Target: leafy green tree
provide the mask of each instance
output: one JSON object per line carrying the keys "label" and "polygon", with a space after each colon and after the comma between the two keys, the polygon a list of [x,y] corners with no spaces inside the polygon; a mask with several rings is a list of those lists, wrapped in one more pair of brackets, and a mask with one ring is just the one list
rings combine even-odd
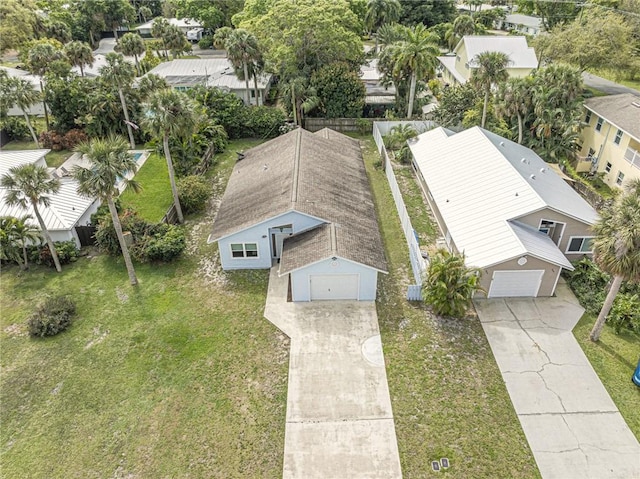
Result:
{"label": "leafy green tree", "polygon": [[411,26],[421,23],[428,27],[443,23],[452,22],[456,15],[455,1],[451,0],[422,0],[418,2],[411,0],[400,0],[402,11],[400,22],[404,25]]}
{"label": "leafy green tree", "polygon": [[84,78],[73,74],[72,77],[67,79],[51,78],[47,83],[47,103],[52,115],[55,119],[54,126],[55,130],[61,133],[64,133],[74,128],[84,127],[89,123],[87,117],[90,112],[90,99],[94,91],[100,87],[101,83],[88,78]]}
{"label": "leafy green tree", "polygon": [[546,31],[550,31],[555,26],[572,21],[580,12],[579,2],[551,2],[544,0],[517,0],[518,11],[525,14],[535,14],[541,17],[543,26]]}
{"label": "leafy green tree", "polygon": [[106,55],[106,65],[100,68],[100,73],[103,80],[107,83],[117,88],[123,112],[129,138],[131,149],[135,149],[135,140],[133,134],[132,124],[130,120],[125,95],[125,90],[130,90],[135,74],[131,64],[127,62],[121,54],[112,52]]}
{"label": "leafy green tree", "polygon": [[144,5],[143,5],[139,7],[138,12],[138,17],[142,20],[143,24],[147,22],[147,18],[150,18],[153,14],[152,10],[148,7]]}
{"label": "leafy green tree", "polygon": [[[246,105],[250,105],[249,69],[249,65],[258,62],[261,56],[256,37],[248,31],[244,29],[235,29],[229,35],[225,43],[227,54],[233,66],[237,69],[241,68],[246,87],[245,90],[245,99]],[[259,100],[256,95],[256,102]]]}
{"label": "leafy green tree", "polygon": [[123,55],[130,56],[134,56],[136,68],[138,75],[142,74],[140,67],[139,60],[139,56],[145,53],[145,46],[144,41],[138,33],[128,32],[121,37],[119,47]]}
{"label": "leafy green tree", "polygon": [[193,133],[199,121],[199,116],[196,110],[196,105],[183,93],[171,89],[157,91],[152,94],[145,106],[145,111],[142,124],[144,129],[155,138],[162,138],[162,143],[167,164],[174,202],[179,222],[183,224],[184,220],[180,204],[169,143],[170,138],[189,136]]}
{"label": "leafy green tree", "polygon": [[81,74],[84,78],[84,66],[93,66],[94,62],[94,57],[92,49],[87,43],[76,40],[68,43],[64,47],[64,51],[68,60],[72,66],[76,66],[79,67]]}
{"label": "leafy green tree", "polygon": [[21,48],[36,37],[36,31],[38,20],[36,13],[37,7],[35,1],[29,0],[5,0],[0,3],[0,53],[4,53],[8,50],[17,50]]}
{"label": "leafy green tree", "polygon": [[127,270],[131,285],[136,286],[138,282],[127,244],[125,240],[114,199],[119,194],[115,184],[123,180],[126,187],[135,192],[140,191],[140,185],[133,180],[128,180],[126,175],[136,171],[137,167],[136,161],[128,151],[128,144],[122,137],[111,136],[106,139],[95,139],[77,146],[76,151],[81,152],[90,163],[88,167],[78,165],[73,168],[72,173],[78,184],[77,191],[82,196],[98,199],[108,206]]}
{"label": "leafy green tree", "polygon": [[18,206],[24,209],[31,205],[37,220],[48,246],[57,271],[62,272],[55,246],[40,212],[39,205],[49,207],[51,202],[49,195],[57,193],[61,187],[59,180],[51,177],[46,167],[33,164],[24,164],[9,169],[0,179],[0,187],[6,189],[5,202],[11,206]]}
{"label": "leafy green tree", "polygon": [[215,31],[213,38],[213,44],[216,49],[226,49],[226,42],[233,30],[231,27],[225,27],[220,28]]}
{"label": "leafy green tree", "polygon": [[518,144],[523,144],[523,138],[525,123],[530,118],[533,113],[533,102],[532,93],[533,81],[532,77],[527,77],[523,78],[511,78],[499,85],[496,95],[496,112],[499,118],[510,120],[516,119],[518,132],[517,139]]}
{"label": "leafy green tree", "polygon": [[506,81],[508,77],[507,67],[511,62],[507,54],[495,51],[489,51],[478,54],[472,61],[477,64],[478,68],[474,70],[471,82],[484,92],[484,103],[481,123],[481,127],[484,128],[486,123],[487,111],[492,89],[496,84]]}
{"label": "leafy green tree", "polygon": [[294,2],[277,0],[265,15],[245,19],[239,26],[253,33],[262,49],[267,70],[278,74],[284,80],[301,75],[308,76],[324,65],[338,61],[344,61],[357,68],[362,62],[364,55],[361,37],[362,25],[345,0],[301,0]]}
{"label": "leafy green tree", "polygon": [[614,204],[604,209],[601,213],[600,218],[593,228],[596,236],[593,242],[594,258],[599,267],[614,277],[601,310],[590,334],[590,340],[598,341],[606,319],[623,282],[624,281],[640,282],[640,180],[635,180],[628,184],[625,192],[617,197]]}
{"label": "leafy green tree", "polygon": [[318,110],[323,117],[330,118],[354,118],[362,116],[366,91],[365,87],[359,76],[345,63],[334,63],[323,67],[313,74],[311,81],[311,85],[315,90],[320,103]]}
{"label": "leafy green tree", "polygon": [[446,317],[461,318],[465,316],[467,310],[471,305],[473,294],[483,290],[480,286],[480,270],[466,267],[464,256],[456,255],[441,249],[432,258],[426,276],[423,281],[422,292],[424,302],[432,307],[435,314]]}
{"label": "leafy green tree", "polygon": [[44,31],[44,36],[48,38],[52,38],[57,40],[64,45],[72,40],[72,33],[70,27],[65,23],[61,21],[53,20],[48,20],[44,25],[45,33]]}
{"label": "leafy green tree", "polygon": [[31,107],[40,100],[40,92],[36,91],[32,83],[24,78],[16,77],[9,77],[5,75],[0,77],[0,89],[4,96],[3,101],[7,102],[8,108],[15,106],[22,111],[26,124],[37,148],[40,148],[38,138],[33,127],[29,116],[27,112]]}
{"label": "leafy green tree", "polygon": [[[99,43],[101,32],[108,28],[105,22],[105,10],[108,6],[106,0],[72,0],[68,9],[75,20],[74,37],[78,39],[87,40],[90,45],[94,47]],[[81,33],[82,36],[77,36],[76,33]]]}
{"label": "leafy green tree", "polygon": [[444,127],[455,127],[461,125],[465,112],[473,108],[478,100],[479,96],[478,90],[469,82],[464,85],[446,88],[442,91],[438,107],[433,111],[434,120]]}
{"label": "leafy green tree", "polygon": [[[28,269],[28,263],[27,246],[31,244],[39,244],[41,241],[41,235],[39,230],[30,224],[31,215],[25,215],[19,218],[11,217],[0,217],[0,259],[16,261],[23,270]],[[21,258],[20,251],[23,253]]]}
{"label": "leafy green tree", "polygon": [[102,17],[105,25],[113,32],[116,42],[119,42],[118,29],[122,26],[131,23],[135,20],[136,12],[128,0],[109,0],[103,4],[103,8]]}
{"label": "leafy green tree", "polygon": [[219,6],[208,0],[173,0],[176,7],[176,13],[179,18],[192,18],[199,21],[202,26],[212,31],[224,25],[225,19],[224,15]]}

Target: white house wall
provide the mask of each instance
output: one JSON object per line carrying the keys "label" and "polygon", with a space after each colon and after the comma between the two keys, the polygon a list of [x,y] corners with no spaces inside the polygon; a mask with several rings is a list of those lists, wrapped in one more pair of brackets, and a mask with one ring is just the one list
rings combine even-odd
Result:
{"label": "white house wall", "polygon": [[369,267],[340,258],[338,258],[334,261],[329,259],[316,263],[292,272],[291,279],[292,301],[310,301],[310,284],[309,277],[312,275],[320,275],[359,274],[359,295],[358,299],[362,301],[373,301],[376,299],[377,279],[377,271]]}
{"label": "white house wall", "polygon": [[[295,211],[291,211],[224,238],[218,241],[221,263],[224,270],[247,269],[267,269],[271,267],[272,263],[271,240],[269,233],[269,229],[284,225],[292,224],[293,234],[321,225],[323,222],[317,219]],[[252,258],[233,258],[231,255],[231,243],[256,243],[258,246],[258,257]]]}

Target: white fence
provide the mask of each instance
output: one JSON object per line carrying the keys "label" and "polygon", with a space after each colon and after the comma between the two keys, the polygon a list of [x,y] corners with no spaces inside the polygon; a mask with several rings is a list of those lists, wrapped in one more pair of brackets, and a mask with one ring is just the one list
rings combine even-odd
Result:
{"label": "white fence", "polygon": [[388,155],[383,140],[383,135],[386,135],[391,128],[401,123],[412,123],[418,132],[425,131],[433,127],[431,122],[397,122],[374,122],[373,127],[373,137],[384,163],[384,167],[388,181],[401,222],[403,231],[407,242],[415,284],[409,285],[407,295],[407,300],[422,300],[421,294],[422,278],[428,266],[426,262],[422,257],[419,245],[415,231],[412,226],[410,218],[405,205]]}

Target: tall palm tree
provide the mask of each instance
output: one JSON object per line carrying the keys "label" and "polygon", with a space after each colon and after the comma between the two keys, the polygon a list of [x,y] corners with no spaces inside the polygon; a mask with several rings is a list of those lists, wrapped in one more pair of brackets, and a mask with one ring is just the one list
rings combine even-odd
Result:
{"label": "tall palm tree", "polygon": [[607,316],[624,280],[640,282],[640,180],[634,180],[627,187],[625,192],[617,197],[614,203],[603,211],[599,220],[593,228],[596,236],[593,242],[594,258],[600,268],[612,275],[614,278],[601,310],[590,334],[590,340],[598,341]]}
{"label": "tall palm tree", "polygon": [[378,51],[378,42],[377,35],[379,30],[383,25],[396,22],[399,20],[402,12],[402,6],[398,0],[368,0],[367,4],[367,8],[365,16],[365,24],[370,33],[371,32],[376,31],[376,41],[375,50]]}
{"label": "tall palm tree", "polygon": [[106,65],[100,68],[100,73],[104,81],[116,87],[118,91],[128,133],[131,149],[135,149],[135,142],[133,134],[132,123],[130,122],[128,110],[124,92],[125,88],[128,89],[131,87],[135,74],[131,64],[127,62],[122,54],[111,52],[106,55]]}
{"label": "tall palm tree", "polygon": [[40,43],[33,46],[29,51],[27,57],[27,65],[30,72],[39,77],[41,90],[43,93],[42,99],[45,117],[45,121],[47,132],[50,126],[48,110],[46,103],[45,90],[43,82],[44,77],[49,70],[52,62],[66,58],[63,52],[52,45],[48,43]]}
{"label": "tall palm tree", "polygon": [[473,35],[476,31],[476,24],[472,17],[467,15],[460,15],[454,20],[453,25],[453,32],[459,39],[466,35]]}
{"label": "tall palm tree", "polygon": [[167,19],[163,17],[158,17],[153,20],[152,26],[151,33],[153,37],[161,39],[163,46],[165,57],[169,58],[168,57],[167,47],[165,37],[170,25]]}
{"label": "tall palm tree", "polygon": [[246,104],[250,105],[249,68],[249,64],[256,62],[261,58],[261,56],[256,37],[251,33],[244,29],[235,29],[229,35],[225,43],[228,57],[235,68],[242,68],[246,87]]}
{"label": "tall palm tree", "polygon": [[144,41],[140,35],[129,31],[120,38],[119,47],[124,56],[134,56],[137,74],[141,75],[139,60],[139,56],[145,52],[145,46]]}
{"label": "tall palm tree", "polygon": [[82,196],[99,199],[108,206],[123,256],[131,285],[137,285],[138,282],[129,251],[123,233],[122,228],[114,200],[118,193],[116,185],[120,178],[124,178],[125,186],[136,192],[140,191],[140,185],[133,180],[128,180],[127,175],[131,172],[135,172],[137,167],[136,161],[128,151],[128,144],[123,138],[116,136],[110,136],[105,139],[95,139],[78,145],[75,150],[82,153],[91,164],[87,167],[76,165],[71,172],[78,183],[77,191]]}
{"label": "tall palm tree", "polygon": [[409,100],[408,99],[407,118],[412,117],[416,91],[417,79],[423,79],[434,72],[436,64],[436,57],[440,53],[437,45],[438,37],[432,33],[422,24],[418,24],[412,29],[408,29],[406,39],[398,43],[393,55],[394,70],[399,71],[407,69],[410,73]]}
{"label": "tall palm tree", "polygon": [[92,49],[87,43],[76,40],[68,43],[64,47],[64,51],[68,59],[72,66],[77,66],[80,68],[81,76],[84,77],[84,66],[93,66],[94,62],[94,57]]}
{"label": "tall palm tree", "polygon": [[487,51],[479,54],[472,60],[477,66],[472,79],[475,85],[484,91],[484,100],[481,125],[484,129],[486,122],[488,104],[492,89],[495,84],[506,81],[509,76],[507,71],[507,67],[511,62],[507,54],[495,51]]}
{"label": "tall palm tree", "polygon": [[24,78],[16,77],[10,77],[6,80],[8,83],[8,101],[13,105],[17,107],[22,111],[24,118],[33,140],[36,144],[36,148],[40,148],[39,141],[28,114],[28,110],[41,99],[41,94],[34,88],[33,84]]}
{"label": "tall palm tree", "polygon": [[178,221],[183,224],[184,219],[178,195],[173,164],[168,140],[172,137],[188,136],[193,133],[198,123],[199,119],[195,104],[183,93],[170,89],[156,91],[150,95],[148,101],[144,106],[145,111],[142,123],[143,128],[154,137],[162,139],[164,152],[167,163],[170,182],[172,190]]}
{"label": "tall palm tree", "polygon": [[227,26],[222,27],[217,29],[214,34],[213,39],[213,44],[215,48],[220,49],[226,49],[226,42],[229,36],[233,30],[232,28]]}
{"label": "tall palm tree", "polygon": [[533,100],[532,96],[533,90],[533,82],[530,76],[523,78],[510,78],[499,86],[497,94],[496,112],[500,117],[510,119],[516,118],[518,129],[518,136],[517,143],[522,144],[523,139],[524,123],[528,116],[531,115],[533,108]]}
{"label": "tall palm tree", "polygon": [[309,83],[308,79],[302,76],[292,78],[286,82],[280,84],[281,94],[291,102],[294,124],[302,126],[304,114],[308,113],[319,106],[320,100],[315,89]]}
{"label": "tall palm tree", "polygon": [[9,169],[0,179],[0,187],[8,190],[5,196],[5,202],[11,206],[19,206],[25,210],[30,203],[49,248],[57,271],[62,272],[55,246],[42,217],[39,208],[39,204],[46,207],[50,206],[50,195],[58,192],[61,186],[59,180],[51,177],[46,167],[33,164],[23,164]]}

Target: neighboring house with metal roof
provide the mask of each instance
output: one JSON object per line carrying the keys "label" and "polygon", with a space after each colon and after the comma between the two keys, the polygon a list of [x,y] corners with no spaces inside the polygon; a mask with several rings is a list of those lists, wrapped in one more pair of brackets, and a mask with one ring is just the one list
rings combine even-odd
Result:
{"label": "neighboring house with metal roof", "polygon": [[[20,69],[0,66],[0,69],[4,71],[9,77],[17,77],[29,81],[37,92],[41,92],[41,85],[39,77],[31,74],[27,71]],[[32,105],[27,111],[28,115],[44,116],[44,110],[43,103],[40,101]],[[13,107],[8,110],[7,115],[10,116],[23,116],[22,110],[16,107]]]}
{"label": "neighboring house with metal roof", "polygon": [[[174,89],[184,91],[199,85],[216,88],[233,93],[244,101],[246,97],[246,84],[244,80],[239,80],[230,61],[225,58],[209,58],[205,59],[178,59],[161,63],[147,73],[157,75],[165,79]],[[258,104],[263,105],[271,84],[272,75],[268,74],[258,75]],[[256,104],[253,78],[249,82],[251,104]]]}
{"label": "neighboring house with metal roof", "polygon": [[[188,31],[193,29],[203,27],[197,20],[187,19],[167,18],[168,23],[177,27],[186,35]],[[153,19],[134,28],[140,35],[145,36],[151,36],[152,32],[153,22],[156,19]]]}
{"label": "neighboring house with metal roof", "polygon": [[314,133],[297,129],[251,149],[240,155],[231,175],[208,241],[218,243],[222,267],[226,270],[241,269],[267,269],[279,261],[279,275],[290,275],[291,296],[294,301],[331,300],[376,300],[377,273],[387,273],[387,264],[359,142],[327,128]]}
{"label": "neighboring house with metal roof", "polygon": [[603,181],[612,187],[622,188],[629,182],[635,179],[640,179],[640,97],[628,93],[616,95],[588,98],[584,103],[585,114],[584,119],[585,125],[580,134],[581,149],[579,155],[577,170],[597,172],[603,175]]}
{"label": "neighboring house with metal roof", "polygon": [[[77,192],[77,182],[69,176],[64,176],[59,178],[61,186],[58,193],[50,195],[50,206],[39,205],[39,210],[48,229],[53,241],[74,241],[78,247],[82,246],[75,227],[90,225],[91,215],[95,213],[100,204],[98,200],[82,197]],[[10,168],[26,164],[33,164],[46,167],[45,155],[51,151],[46,149],[38,150],[6,151],[0,151],[0,177],[8,172]],[[0,216],[6,216],[21,217],[25,215],[31,215],[30,223],[39,228],[35,215],[31,206],[24,209],[18,206],[9,206],[5,201],[6,190],[0,187]]]}
{"label": "neighboring house with metal roof", "polygon": [[571,261],[590,254],[593,235],[591,227],[597,219],[596,211],[583,199],[538,156],[530,149],[478,127],[457,133],[441,128],[425,132],[409,143],[416,171],[449,249],[465,255],[466,264],[481,270],[481,285],[490,297],[532,297],[553,295],[562,269],[572,270]]}
{"label": "neighboring house with metal roof", "polygon": [[477,36],[467,35],[462,38],[455,48],[452,55],[438,56],[443,83],[453,86],[467,83],[478,66],[475,58],[480,54],[486,52],[501,52],[506,54],[510,61],[507,71],[510,77],[525,77],[538,66],[538,61],[533,48],[529,47],[524,36]]}
{"label": "neighboring house with metal roof", "polygon": [[383,76],[378,69],[378,59],[375,58],[362,65],[360,71],[360,77],[365,87],[366,91],[365,104],[367,109],[376,111],[381,114],[374,116],[382,116],[382,112],[388,107],[395,105],[396,99],[396,89],[394,85],[384,86],[382,83]]}
{"label": "neighboring house with metal roof", "polygon": [[507,14],[504,18],[500,18],[495,21],[495,26],[497,29],[509,31],[515,31],[522,34],[536,36],[543,30],[542,18],[538,17],[515,13],[517,14]]}

